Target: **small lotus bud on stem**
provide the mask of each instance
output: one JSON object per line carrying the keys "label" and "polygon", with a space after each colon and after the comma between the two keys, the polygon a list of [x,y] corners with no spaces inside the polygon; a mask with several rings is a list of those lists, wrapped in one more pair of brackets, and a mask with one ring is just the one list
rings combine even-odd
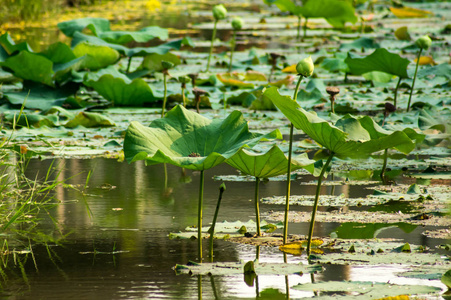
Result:
{"label": "small lotus bud on stem", "polygon": [[340,90],[338,87],[328,87],[327,86],[326,91],[330,96],[331,106],[331,112],[334,113],[334,104],[336,99],[336,95],[339,94]]}
{"label": "small lotus bud on stem", "polygon": [[300,75],[304,77],[309,77],[313,74],[314,68],[314,64],[312,59],[310,55],[309,57],[306,58],[298,62],[298,63],[296,66],[296,70],[298,73],[298,75]]}
{"label": "small lotus bud on stem", "polygon": [[194,87],[192,91],[195,96],[196,108],[198,113],[200,113],[200,107],[201,97],[208,93],[204,90],[200,89],[196,87]]}

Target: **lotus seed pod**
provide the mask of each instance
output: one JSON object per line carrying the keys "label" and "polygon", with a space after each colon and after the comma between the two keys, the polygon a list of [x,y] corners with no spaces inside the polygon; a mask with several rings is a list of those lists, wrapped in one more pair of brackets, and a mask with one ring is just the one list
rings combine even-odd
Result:
{"label": "lotus seed pod", "polygon": [[180,83],[182,83],[186,84],[190,82],[191,80],[191,78],[185,75],[183,76],[179,76],[178,79]]}
{"label": "lotus seed pod", "polygon": [[420,48],[426,50],[431,46],[432,41],[428,35],[424,35],[416,40],[415,44]]}
{"label": "lotus seed pod", "polygon": [[311,56],[308,57],[300,61],[299,62],[296,66],[296,71],[297,71],[299,75],[301,75],[305,77],[308,77],[312,75],[314,70],[314,65]]}
{"label": "lotus seed pod", "polygon": [[221,4],[214,6],[212,12],[213,10],[213,15],[216,21],[217,20],[225,19],[227,15],[227,11],[225,7]]}
{"label": "lotus seed pod", "polygon": [[233,29],[236,30],[241,30],[244,24],[244,22],[241,18],[237,17],[233,19],[231,23]]}
{"label": "lotus seed pod", "polygon": [[163,61],[161,62],[163,69],[168,70],[174,67],[174,64],[171,62],[165,61]]}

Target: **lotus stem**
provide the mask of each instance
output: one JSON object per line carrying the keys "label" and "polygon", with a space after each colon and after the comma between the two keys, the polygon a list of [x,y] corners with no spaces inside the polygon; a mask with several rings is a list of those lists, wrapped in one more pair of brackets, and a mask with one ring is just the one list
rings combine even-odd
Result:
{"label": "lotus stem", "polygon": [[185,92],[186,84],[183,84],[181,88],[182,98],[183,102],[183,106],[186,107],[186,101]]}
{"label": "lotus stem", "polygon": [[385,184],[387,181],[385,175],[386,168],[387,164],[388,156],[388,149],[385,149],[383,159],[384,159],[383,164],[381,171],[380,177],[382,182]]}
{"label": "lotus stem", "polygon": [[216,300],[216,299],[220,299],[218,295],[214,279],[214,276],[210,276],[210,280],[213,292],[214,298]]}
{"label": "lotus stem", "polygon": [[199,261],[202,262],[202,214],[203,202],[204,182],[204,170],[201,170],[200,175],[199,195],[198,206],[198,245],[199,257]]}
{"label": "lotus stem", "polygon": [[316,214],[317,209],[319,200],[319,196],[323,177],[332,159],[335,154],[334,152],[331,152],[326,162],[323,166],[321,172],[319,176],[318,181],[315,198],[313,207],[311,220],[310,223],[309,234],[307,246],[307,257],[311,256],[310,255],[311,245],[313,233]]}
{"label": "lotus stem", "polygon": [[308,18],[306,18],[305,21],[303,28],[303,37],[302,41],[304,41],[306,37],[307,28]]}
{"label": "lotus stem", "polygon": [[165,117],[164,116],[166,104],[167,98],[167,72],[166,69],[163,73],[164,77],[164,96],[162,109],[161,118]]}
{"label": "lotus stem", "polygon": [[210,63],[213,50],[213,46],[216,35],[217,27],[218,20],[215,20],[212,36],[211,43],[207,65],[206,72],[210,71],[209,70]]}
{"label": "lotus stem", "polygon": [[260,178],[258,177],[256,177],[255,186],[255,198],[254,196],[255,210],[256,216],[257,236],[261,236],[260,220],[259,203],[259,188]]}
{"label": "lotus stem", "polygon": [[130,56],[128,60],[128,65],[127,66],[126,73],[129,73],[130,68],[132,59],[132,56]]}
{"label": "lotus stem", "polygon": [[416,66],[414,74],[414,76],[410,93],[408,102],[407,111],[408,112],[410,110],[411,100],[414,88],[417,72],[420,60],[421,55],[423,48],[420,48],[420,50],[418,54]]}
{"label": "lotus stem", "polygon": [[[292,151],[293,135],[294,127],[292,123],[290,125],[290,137],[288,155],[287,178],[286,195],[285,212],[284,221],[284,225],[283,244],[286,244],[287,240],[288,232],[288,222],[289,204],[291,185],[291,169]],[[298,90],[303,77],[304,76],[300,75],[294,92],[293,101],[296,101],[297,97],[297,92]]]}
{"label": "lotus stem", "polygon": [[397,102],[397,95],[398,89],[400,85],[402,79],[400,76],[394,92],[394,100],[393,104],[396,108]]}
{"label": "lotus stem", "polygon": [[301,18],[303,17],[299,16],[298,17],[298,23],[297,32],[297,36],[296,41],[299,41],[300,39],[300,35],[301,37],[300,33],[302,24],[301,26]]}
{"label": "lotus stem", "polygon": [[230,73],[232,69],[232,63],[234,51],[236,43],[236,30],[233,30],[233,34],[231,48],[230,60],[228,72]]}
{"label": "lotus stem", "polygon": [[223,193],[225,190],[225,185],[223,182],[220,186],[219,191],[219,195],[216,208],[215,211],[212,224],[209,230],[208,231],[210,234],[210,245],[209,243],[210,249],[210,261],[213,262],[213,243],[215,228],[216,223],[218,214],[219,212],[220,205],[222,198]]}

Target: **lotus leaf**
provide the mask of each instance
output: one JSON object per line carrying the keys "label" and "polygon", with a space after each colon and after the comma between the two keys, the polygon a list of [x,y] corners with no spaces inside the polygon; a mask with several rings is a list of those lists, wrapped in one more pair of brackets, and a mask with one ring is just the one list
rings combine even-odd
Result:
{"label": "lotus leaf", "polygon": [[79,112],[75,117],[75,118],[66,123],[64,126],[68,128],[72,128],[77,126],[81,126],[89,128],[94,127],[106,127],[115,126],[115,123],[107,117],[103,115],[98,113],[86,112]]}
{"label": "lotus leaf", "polygon": [[1,48],[0,49],[3,49],[4,53],[2,57],[3,60],[7,58],[8,56],[12,56],[18,52],[23,51],[33,52],[28,43],[24,42],[17,44],[14,43],[14,42],[8,33],[4,33],[4,34],[0,36],[0,44]]}
{"label": "lotus leaf", "polygon": [[408,153],[414,149],[415,144],[405,132],[401,131],[390,132],[385,130],[380,127],[368,116],[358,117],[357,118],[350,115],[346,115],[340,119],[333,125],[329,124],[326,120],[319,118],[316,114],[308,112],[301,108],[300,105],[287,96],[281,96],[276,88],[269,88],[264,92],[282,112],[293,124],[297,128],[302,130],[314,140],[340,157],[354,157],[365,156],[371,153],[385,149],[394,147],[404,153]]}
{"label": "lotus leaf", "polygon": [[137,122],[132,122],[127,130],[124,142],[124,152],[125,158],[129,163],[139,160],[146,160],[147,164],[167,163],[193,170],[204,170],[209,169],[223,162],[234,155],[240,148],[254,145],[259,141],[266,138],[280,138],[281,136],[278,130],[265,135],[249,132],[247,123],[240,112],[234,111],[224,120],[211,120],[193,112],[187,110],[183,107],[178,105],[167,113],[166,117],[152,122],[149,127],[144,126]]}
{"label": "lotus leaf", "polygon": [[57,23],[58,28],[68,37],[74,37],[75,32],[80,32],[86,28],[90,29],[96,36],[99,32],[110,31],[110,23],[108,19],[102,18],[96,18],[89,17],[85,18],[76,19],[64,22]]}
{"label": "lotus leaf", "polygon": [[376,49],[381,47],[374,39],[365,37],[363,37],[353,41],[353,42],[341,44],[339,48],[340,51],[347,51],[352,50],[363,51],[363,49]]}
{"label": "lotus leaf", "polygon": [[351,3],[347,1],[331,0],[310,0],[297,10],[306,18],[325,18],[332,26],[337,27],[343,27],[346,22],[356,23],[358,19],[355,14],[355,10]]}
{"label": "lotus leaf", "polygon": [[159,38],[161,40],[166,40],[168,37],[168,30],[157,26],[151,26],[149,27],[145,27],[138,31],[132,31],[134,32],[126,31],[105,31],[97,34],[97,36],[110,43],[119,44],[126,44],[133,41],[140,43],[144,43],[149,41],[155,38]]}
{"label": "lotus leaf", "polygon": [[46,49],[39,54],[41,54],[50,60],[55,64],[58,64],[67,63],[77,58],[77,57],[69,46],[63,43],[59,42],[51,44],[47,49]]}
{"label": "lotus leaf", "polygon": [[349,52],[348,56],[345,60],[345,62],[349,67],[351,73],[356,75],[360,75],[368,72],[377,71],[386,73],[398,76],[401,78],[409,78],[407,72],[407,68],[410,62],[408,59],[402,58],[399,54],[392,53],[383,48],[379,48],[369,55],[364,58],[352,58]]}
{"label": "lotus leaf", "polygon": [[96,70],[104,68],[117,62],[120,56],[119,52],[107,46],[91,44],[87,42],[83,42],[78,44],[74,47],[73,52],[77,57],[81,57],[87,55],[83,62],[81,68],[86,69],[92,70]]}
{"label": "lotus leaf", "polygon": [[142,68],[153,71],[161,71],[163,70],[162,63],[164,61],[172,63],[175,67],[176,66],[182,63],[181,62],[180,60],[176,55],[171,53],[161,54],[154,53],[149,55],[145,56],[143,61],[141,64],[141,68]]}

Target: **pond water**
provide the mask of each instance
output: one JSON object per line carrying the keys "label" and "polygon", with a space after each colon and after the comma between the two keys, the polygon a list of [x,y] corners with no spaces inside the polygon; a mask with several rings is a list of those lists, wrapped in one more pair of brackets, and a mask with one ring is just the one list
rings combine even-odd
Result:
{"label": "pond water", "polygon": [[[315,293],[298,291],[291,288],[297,284],[310,282],[314,280],[325,281],[351,280],[434,285],[444,288],[441,282],[397,277],[393,274],[404,269],[398,265],[364,266],[326,265],[324,272],[313,275],[258,276],[253,286],[248,286],[242,275],[228,276],[200,276],[176,275],[173,269],[175,265],[197,260],[197,240],[168,239],[168,233],[181,231],[197,223],[197,198],[199,174],[188,170],[184,177],[180,168],[167,165],[167,189],[165,189],[164,165],[145,166],[141,161],[130,165],[110,159],[56,160],[52,163],[61,170],[60,178],[70,178],[67,183],[84,186],[88,171],[93,170],[84,196],[77,191],[58,187],[55,191],[55,196],[61,203],[50,210],[50,214],[59,224],[59,229],[65,236],[58,245],[49,241],[48,246],[33,246],[34,259],[28,259],[22,270],[8,270],[6,284],[2,286],[0,294],[2,299],[230,299],[256,298],[270,294],[267,299],[312,297]],[[223,196],[218,222],[254,219],[253,182],[226,182],[227,188]],[[214,241],[214,260],[235,262],[254,260],[258,252],[260,262],[284,262],[284,254],[275,247],[258,247],[219,240]],[[212,180],[213,175],[237,174],[229,166],[219,166],[205,173],[204,224],[209,223],[212,219],[221,182]],[[428,228],[419,226],[408,234],[394,226],[381,232],[378,237],[389,237],[432,248],[445,241],[426,237],[420,233]],[[271,181],[260,186],[261,197],[285,194],[285,183],[281,181]],[[26,175],[34,179],[37,173],[43,174],[50,166],[51,160],[31,160]],[[352,197],[364,196],[372,192],[363,186],[345,186],[336,186],[334,193],[344,193]],[[310,176],[301,177],[292,184],[292,194],[313,194],[316,186],[301,186],[299,182],[313,180]],[[340,225],[335,223],[317,223],[314,235],[327,236]],[[308,234],[308,223],[290,224],[289,233]],[[41,223],[41,231],[50,236],[57,236],[53,223]],[[287,255],[288,263],[307,263],[304,257]],[[261,204],[262,215],[271,210],[281,210],[281,206]],[[204,258],[208,260],[208,240],[204,244]],[[311,208],[292,206],[292,210],[310,210]],[[331,193],[331,186],[324,188],[323,193]]]}

